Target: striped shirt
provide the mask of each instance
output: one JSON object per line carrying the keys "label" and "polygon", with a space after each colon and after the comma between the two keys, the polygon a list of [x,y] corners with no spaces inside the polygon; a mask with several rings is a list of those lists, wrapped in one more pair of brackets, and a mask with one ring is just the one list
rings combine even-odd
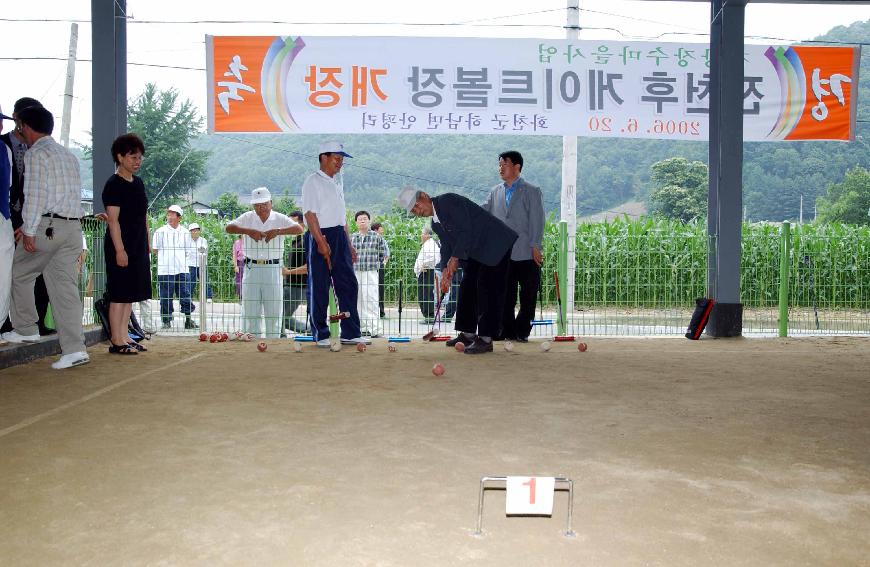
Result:
{"label": "striped shirt", "polygon": [[353,268],[358,271],[377,271],[383,263],[383,259],[389,255],[388,249],[385,240],[377,233],[371,230],[364,234],[359,232],[351,234],[351,244],[356,249],[357,255],[357,261]]}
{"label": "striped shirt", "polygon": [[23,224],[22,228],[25,235],[34,236],[42,216],[49,213],[69,218],[81,218],[83,214],[81,203],[81,185],[78,160],[72,153],[49,136],[43,136],[36,141],[24,155],[24,204],[22,212]]}

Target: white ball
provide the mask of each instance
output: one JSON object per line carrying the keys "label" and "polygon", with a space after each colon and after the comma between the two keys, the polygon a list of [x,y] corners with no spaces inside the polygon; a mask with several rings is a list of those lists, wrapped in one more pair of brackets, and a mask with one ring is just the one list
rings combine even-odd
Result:
{"label": "white ball", "polygon": [[549,341],[545,341],[540,344],[540,350],[543,352],[547,352],[549,351],[551,347],[551,343]]}
{"label": "white ball", "polygon": [[333,352],[339,352],[341,349],[341,345],[339,342],[335,342],[330,345],[330,350]]}
{"label": "white ball", "polygon": [[300,343],[296,342],[294,342],[293,348],[294,352],[296,352],[298,353],[302,351],[302,346]]}
{"label": "white ball", "polygon": [[512,352],[514,348],[514,345],[512,341],[506,341],[503,346],[504,350],[510,352]]}

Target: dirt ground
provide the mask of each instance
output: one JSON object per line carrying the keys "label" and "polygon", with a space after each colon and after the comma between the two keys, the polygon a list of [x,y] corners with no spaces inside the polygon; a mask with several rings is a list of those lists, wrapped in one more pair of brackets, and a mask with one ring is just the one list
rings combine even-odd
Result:
{"label": "dirt ground", "polygon": [[[392,354],[382,340],[360,354],[348,348],[337,354],[307,346],[296,354],[287,342],[270,342],[268,352],[258,354],[253,343],[202,344],[189,339],[154,339],[149,352],[135,357],[109,356],[103,346],[91,348],[92,364],[62,372],[51,371],[46,360],[0,371],[0,564],[19,565],[612,566],[805,565],[856,566],[870,563],[870,338],[739,339],[690,341],[675,339],[592,339],[585,354],[564,342],[543,354],[537,342],[483,356],[461,355],[438,344],[403,344]],[[479,480],[483,475],[559,475],[574,479],[574,538],[565,537],[567,492],[556,492],[553,517],[505,517],[503,490],[487,490],[482,536],[474,536]],[[446,374],[438,379],[429,371],[436,360],[445,364]]]}

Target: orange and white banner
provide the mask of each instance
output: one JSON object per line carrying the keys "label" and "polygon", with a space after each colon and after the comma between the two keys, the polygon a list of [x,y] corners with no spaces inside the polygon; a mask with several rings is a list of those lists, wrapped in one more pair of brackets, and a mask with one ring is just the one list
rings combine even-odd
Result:
{"label": "orange and white banner", "polygon": [[[376,37],[270,37],[206,36],[209,101],[209,132],[391,133],[514,134],[708,140],[710,47],[700,44],[512,39]],[[749,141],[784,140],[845,140],[854,139],[859,47],[746,46],[744,61],[744,138]]]}

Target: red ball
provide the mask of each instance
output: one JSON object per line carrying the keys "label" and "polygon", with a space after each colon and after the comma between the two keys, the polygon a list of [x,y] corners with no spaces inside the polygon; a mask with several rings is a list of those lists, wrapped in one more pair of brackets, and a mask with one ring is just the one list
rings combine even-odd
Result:
{"label": "red ball", "polygon": [[357,343],[356,348],[357,351],[361,353],[366,351],[366,345],[363,343]]}
{"label": "red ball", "polygon": [[258,351],[263,352],[265,352],[267,349],[267,344],[264,342],[259,342],[257,346]]}
{"label": "red ball", "polygon": [[458,352],[464,352],[466,347],[464,343],[460,341],[456,343],[454,349]]}
{"label": "red ball", "polygon": [[205,333],[200,333],[199,337],[199,341],[204,342],[208,341],[208,335]]}
{"label": "red ball", "polygon": [[432,367],[432,371],[433,375],[437,376],[441,376],[444,374],[445,370],[444,366],[439,363],[437,363]]}
{"label": "red ball", "polygon": [[209,342],[214,343],[215,343],[218,341],[219,337],[217,334],[212,334],[209,338]]}
{"label": "red ball", "polygon": [[221,333],[219,341],[221,342],[225,342],[228,341],[229,337],[230,336],[226,333]]}
{"label": "red ball", "polygon": [[578,343],[577,347],[580,352],[584,352],[586,351],[588,347],[586,343],[582,342],[581,342],[579,343]]}

